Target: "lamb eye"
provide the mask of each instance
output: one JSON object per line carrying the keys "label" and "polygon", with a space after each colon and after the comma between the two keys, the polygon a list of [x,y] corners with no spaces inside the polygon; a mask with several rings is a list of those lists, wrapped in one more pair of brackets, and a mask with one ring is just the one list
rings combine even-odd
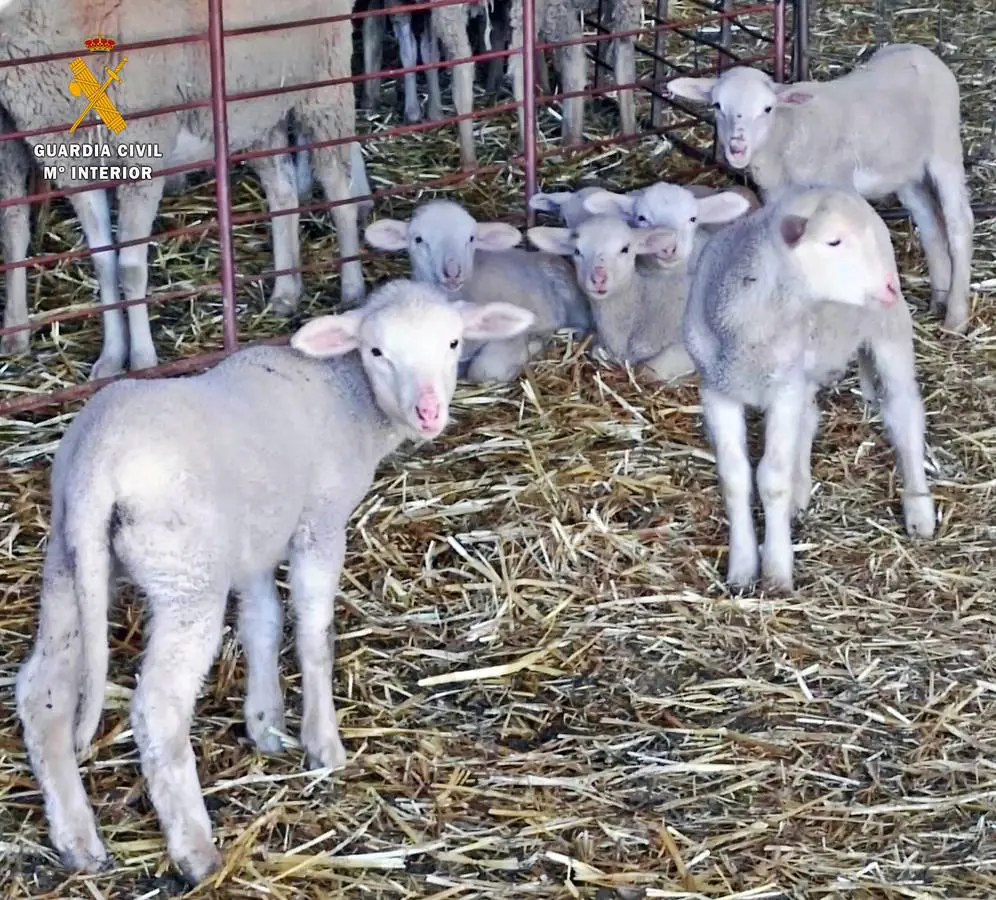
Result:
{"label": "lamb eye", "polygon": [[459,343],[459,339],[455,339],[451,341],[449,345],[450,349],[456,349]]}
{"label": "lamb eye", "polygon": [[574,255],[579,257],[582,255],[580,249],[575,247],[574,251]]}
{"label": "lamb eye", "polygon": [[375,347],[371,349],[371,355],[375,357],[380,357],[383,355],[380,348]]}
{"label": "lamb eye", "polygon": [[621,252],[624,254],[629,253],[630,247],[631,246],[627,245],[622,248]]}
{"label": "lamb eye", "polygon": [[416,244],[420,244],[423,243],[423,239],[421,236],[417,236],[413,239]]}
{"label": "lamb eye", "polygon": [[840,245],[841,244],[841,240],[839,239],[835,239],[837,240],[830,241],[828,242],[828,246],[832,247],[836,247]]}
{"label": "lamb eye", "polygon": [[713,109],[718,110],[716,111],[720,110],[720,105],[717,101],[712,104]]}
{"label": "lamb eye", "polygon": [[764,108],[764,112],[767,114],[772,112],[773,107],[769,105]]}
{"label": "lamb eye", "polygon": [[470,239],[470,243],[473,243],[475,240],[475,236],[471,236]]}
{"label": "lamb eye", "polygon": [[689,219],[690,223],[696,223],[697,221],[697,216],[694,216]]}
{"label": "lamb eye", "polygon": [[645,216],[641,214],[637,217],[637,221],[642,222],[646,222],[647,220],[646,216]]}

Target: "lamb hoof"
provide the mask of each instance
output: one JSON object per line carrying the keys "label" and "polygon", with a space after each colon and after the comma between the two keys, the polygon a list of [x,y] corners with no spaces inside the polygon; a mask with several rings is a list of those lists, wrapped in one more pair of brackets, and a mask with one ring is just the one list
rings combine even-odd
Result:
{"label": "lamb hoof", "polygon": [[207,879],[221,868],[223,860],[221,854],[212,842],[208,842],[206,846],[193,850],[175,861],[183,877],[191,887],[195,887]]}
{"label": "lamb hoof", "polygon": [[302,739],[306,752],[306,762],[309,769],[325,768],[340,769],[345,766],[347,757],[346,752],[337,734],[333,734],[322,739],[315,739],[309,740],[302,735]]}
{"label": "lamb hoof", "polygon": [[904,515],[906,532],[911,538],[929,539],[933,537],[936,525],[936,515],[934,501],[930,495],[907,498],[904,504]]}
{"label": "lamb hoof", "polygon": [[280,733],[286,733],[284,716],[281,710],[270,710],[247,715],[247,731],[257,750],[264,754],[280,754],[286,749]]}
{"label": "lamb hoof", "polygon": [[410,107],[406,105],[404,115],[405,122],[409,124],[416,124],[420,122],[422,118],[420,106],[417,103]]}
{"label": "lamb hoof", "polygon": [[283,293],[275,293],[270,299],[268,306],[271,311],[276,315],[284,317],[288,317],[292,315],[297,311],[299,299],[299,295],[287,292]]}
{"label": "lamb hoof", "polygon": [[745,550],[738,550],[731,548],[729,556],[727,575],[726,580],[727,584],[732,590],[748,590],[757,581],[759,570],[758,555],[755,547],[750,547]]}
{"label": "lamb hoof", "polygon": [[95,830],[91,830],[90,834],[83,836],[78,836],[65,840],[53,841],[59,852],[60,858],[64,866],[68,869],[89,874],[96,874],[114,868],[114,861],[105,848]]}
{"label": "lamb hoof", "polygon": [[944,326],[946,330],[958,334],[963,334],[967,332],[969,323],[967,315],[963,316],[957,316],[951,314],[950,308],[944,320]]}
{"label": "lamb hoof", "polygon": [[0,342],[0,355],[13,357],[27,355],[30,350],[30,333],[26,331],[5,335]]}
{"label": "lamb hoof", "polygon": [[121,356],[102,353],[94,365],[89,376],[90,381],[113,377],[123,374],[125,370],[125,361],[122,354]]}

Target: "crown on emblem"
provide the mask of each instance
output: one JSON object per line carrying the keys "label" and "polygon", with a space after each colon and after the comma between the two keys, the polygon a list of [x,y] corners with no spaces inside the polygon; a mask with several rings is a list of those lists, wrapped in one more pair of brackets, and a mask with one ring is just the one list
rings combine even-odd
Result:
{"label": "crown on emblem", "polygon": [[85,40],[84,44],[89,52],[109,52],[117,45],[114,39],[98,35],[98,36]]}

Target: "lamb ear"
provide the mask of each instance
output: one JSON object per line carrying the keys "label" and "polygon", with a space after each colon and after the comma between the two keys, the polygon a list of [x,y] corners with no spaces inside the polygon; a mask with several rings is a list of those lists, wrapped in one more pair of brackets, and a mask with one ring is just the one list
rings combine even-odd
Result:
{"label": "lamb ear", "polygon": [[478,250],[494,252],[510,249],[519,244],[523,238],[520,230],[506,223],[491,222],[478,224],[475,246]]}
{"label": "lamb ear", "polygon": [[362,308],[338,314],[318,317],[306,323],[291,337],[290,346],[296,350],[310,357],[321,359],[344,355],[359,346],[359,330],[364,318]]}
{"label": "lamb ear", "polygon": [[787,84],[775,84],[774,87],[778,100],[779,105],[796,106],[803,105],[811,101],[814,95],[806,91],[795,89],[793,85]]}
{"label": "lamb ear", "polygon": [[561,206],[565,203],[573,196],[573,192],[539,192],[531,196],[529,202],[529,208],[535,211],[551,213],[559,213]]}
{"label": "lamb ear", "polygon": [[667,91],[670,95],[701,103],[709,103],[711,98],[711,92],[718,79],[713,77],[702,77],[698,78],[683,77],[674,79],[667,84]]}
{"label": "lamb ear", "polygon": [[480,305],[459,301],[452,305],[462,318],[464,326],[463,338],[471,340],[493,340],[513,337],[526,331],[535,322],[535,315],[530,311],[510,303],[498,301]]}
{"label": "lamb ear", "polygon": [[626,217],[631,216],[635,202],[635,198],[625,194],[618,194],[605,190],[599,190],[588,195],[583,202],[584,209],[589,213],[597,215],[621,216]]}
{"label": "lamb ear", "polygon": [[527,230],[527,238],[538,250],[560,255],[568,255],[573,254],[574,248],[573,230],[566,228],[542,226],[537,226]]}
{"label": "lamb ear", "polygon": [[783,217],[780,223],[780,232],[783,239],[790,248],[795,248],[802,239],[805,234],[808,223],[808,220],[798,215],[790,214]]}
{"label": "lamb ear", "polygon": [[408,223],[402,220],[388,219],[382,219],[371,224],[365,229],[364,236],[366,242],[375,248],[387,251],[405,251],[408,246]]}
{"label": "lamb ear", "polygon": [[719,224],[729,222],[746,213],[750,206],[750,202],[743,195],[730,191],[726,191],[698,199],[697,204],[697,219],[699,224]]}

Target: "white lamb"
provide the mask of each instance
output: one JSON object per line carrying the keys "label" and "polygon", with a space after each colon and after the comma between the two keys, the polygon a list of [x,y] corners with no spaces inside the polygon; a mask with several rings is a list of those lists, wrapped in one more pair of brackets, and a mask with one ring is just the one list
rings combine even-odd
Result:
{"label": "white lamb", "polygon": [[597,186],[589,186],[573,191],[538,192],[530,197],[528,205],[534,211],[551,213],[559,216],[567,228],[574,228],[594,214],[586,209],[585,202],[588,197],[602,193],[606,190]]}
{"label": "white lamb", "polygon": [[[589,298],[597,337],[596,345],[620,363],[643,364],[659,380],[671,380],[693,372],[693,366],[682,344],[682,318],[689,285],[689,275],[685,260],[676,256],[677,234],[672,228],[633,229],[618,216],[595,215],[574,228],[533,227],[526,233],[530,241],[541,250],[572,257],[578,282]],[[656,266],[637,265],[638,258],[650,256],[670,261]]]}
{"label": "white lamb", "polygon": [[699,253],[707,238],[720,227],[741,216],[749,210],[761,206],[755,195],[745,189],[718,191],[700,186],[688,187],[666,182],[660,182],[624,195],[607,191],[593,192],[582,201],[585,209],[593,214],[616,215],[624,217],[631,226],[639,228],[666,227],[673,229],[677,236],[676,244],[663,256],[657,256],[662,263],[684,259],[691,270],[694,266]]}
{"label": "white lamb", "polygon": [[966,185],[960,131],[960,96],[958,84],[950,69],[931,51],[919,45],[895,44],[877,51],[866,64],[832,81],[777,84],[762,71],[734,66],[718,77],[674,79],[669,85],[670,94],[713,105],[716,110],[718,140],[731,167],[748,170],[764,195],[781,185],[820,182],[854,189],[870,200],[896,194],[910,213],[920,233],[932,285],[932,312],[947,307],[945,327],[958,332],[967,329],[974,221]]}
{"label": "white lamb", "polygon": [[465,346],[463,375],[475,382],[506,381],[515,378],[549,335],[560,329],[571,329],[587,333],[591,328],[591,315],[585,293],[579,288],[572,266],[557,255],[531,252],[516,247],[522,236],[518,229],[504,223],[479,223],[460,204],[447,200],[432,200],[417,207],[410,221],[382,219],[366,227],[364,238],[372,247],[387,251],[407,250],[414,280],[442,286],[453,299],[461,299],[477,304],[499,300],[511,302],[533,313],[534,321],[526,333],[512,339]]}
{"label": "white lamb", "polygon": [[730,528],[727,582],[743,588],[758,578],[758,551],[751,509],[751,469],[746,442],[745,407],[761,408],[765,415],[765,450],[757,471],[757,483],[766,518],[760,570],[769,586],[777,590],[793,589],[792,515],[807,508],[811,490],[810,454],[820,415],[815,396],[819,388],[837,379],[860,350],[864,350],[880,377],[883,417],[897,453],[905,489],[903,501],[906,530],[912,536],[932,537],[936,517],[924,467],[924,412],[916,379],[911,314],[901,295],[895,258],[886,226],[866,200],[850,189],[798,186],[784,190],[764,208],[727,226],[707,242],[694,275],[684,318],[685,345],[701,378],[701,401],[706,429],[715,448],[717,468]]}
{"label": "white lamb", "polygon": [[107,627],[113,577],[119,569],[134,581],[146,595],[152,619],[131,716],[143,774],[167,840],[169,855],[190,882],[200,882],[220,865],[188,735],[197,694],[219,647],[228,592],[239,594],[239,635],[249,664],[245,713],[248,733],[262,751],[281,750],[285,714],[277,669],[283,610],[274,579],[275,566],[288,558],[303,701],[301,736],[311,766],[339,767],[346,762],[332,697],[334,600],[345,558],[347,521],[368,490],[379,462],[405,440],[435,439],[447,424],[462,340],[513,336],[530,325],[532,314],[510,304],[453,304],[435,287],[397,279],[378,288],[361,308],[312,320],[293,336],[290,347],[259,346],[239,351],[204,374],[186,378],[117,382],[98,392],[77,416],[61,441],[52,467],[52,515],[35,648],[17,676],[16,701],[32,766],[43,793],[52,841],[66,865],[93,873],[109,863],[73,754],[87,749],[100,721],[108,667]]}

